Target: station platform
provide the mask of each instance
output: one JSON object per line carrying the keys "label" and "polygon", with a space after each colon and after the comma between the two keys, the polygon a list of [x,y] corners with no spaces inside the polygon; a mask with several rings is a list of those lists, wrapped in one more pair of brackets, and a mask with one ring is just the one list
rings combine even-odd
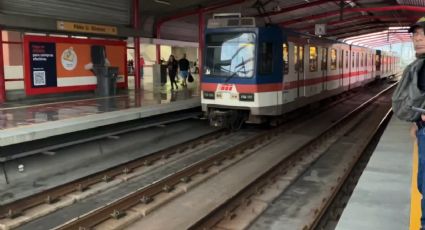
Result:
{"label": "station platform", "polygon": [[420,219],[420,197],[416,188],[417,150],[409,134],[411,123],[401,121],[393,116],[390,121],[359,181],[335,229],[338,230],[376,230],[380,229],[391,230],[399,230],[403,229],[418,230]]}
{"label": "station platform", "polygon": [[200,91],[198,82],[190,83],[187,88],[179,87],[179,90],[171,91],[169,83],[163,86],[157,87],[153,87],[152,78],[146,78],[142,80],[142,93],[137,94],[131,88],[114,96],[101,98],[93,96],[69,97],[62,97],[53,102],[51,98],[32,99],[9,102],[0,106],[0,146],[2,147],[45,138],[117,123],[169,113],[187,109],[195,108],[200,106]]}

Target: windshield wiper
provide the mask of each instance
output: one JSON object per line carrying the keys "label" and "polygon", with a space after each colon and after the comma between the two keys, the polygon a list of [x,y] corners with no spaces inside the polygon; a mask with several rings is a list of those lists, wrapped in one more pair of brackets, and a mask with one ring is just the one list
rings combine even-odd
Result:
{"label": "windshield wiper", "polygon": [[239,72],[242,72],[246,74],[246,69],[245,65],[246,63],[243,58],[242,56],[242,60],[240,64],[236,65],[235,69],[240,68],[238,69],[243,69],[243,71],[239,70],[237,70],[230,75],[230,76],[226,78],[225,83],[226,83],[231,79],[236,76]]}

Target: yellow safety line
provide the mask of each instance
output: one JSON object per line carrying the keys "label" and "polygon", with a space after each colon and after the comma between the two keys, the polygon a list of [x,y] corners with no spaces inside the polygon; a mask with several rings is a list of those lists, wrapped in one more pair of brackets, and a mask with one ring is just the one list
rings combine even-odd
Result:
{"label": "yellow safety line", "polygon": [[411,193],[411,198],[410,219],[410,230],[417,230],[420,228],[421,206],[421,195],[418,190],[417,187],[417,182],[418,160],[418,150],[417,145],[418,144],[414,143],[413,160],[412,174]]}

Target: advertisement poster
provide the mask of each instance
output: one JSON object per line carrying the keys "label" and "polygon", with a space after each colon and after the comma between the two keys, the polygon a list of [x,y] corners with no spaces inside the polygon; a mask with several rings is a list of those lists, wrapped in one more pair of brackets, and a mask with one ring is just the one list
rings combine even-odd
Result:
{"label": "advertisement poster", "polygon": [[121,41],[117,41],[52,37],[42,36],[24,36],[24,43],[25,73],[25,90],[27,95],[84,91],[95,90],[97,82],[96,77],[91,69],[93,65],[92,61],[92,53],[93,48],[100,48],[105,50],[105,65],[119,68],[117,87],[122,88],[127,88],[126,47],[126,43]]}

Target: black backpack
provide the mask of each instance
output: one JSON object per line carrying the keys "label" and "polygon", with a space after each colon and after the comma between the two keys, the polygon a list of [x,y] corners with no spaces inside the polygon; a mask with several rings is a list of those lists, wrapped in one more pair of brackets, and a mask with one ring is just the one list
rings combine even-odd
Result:
{"label": "black backpack", "polygon": [[417,121],[420,117],[421,113],[411,108],[414,107],[425,109],[425,92],[420,91],[418,87],[418,78],[421,77],[425,77],[425,76],[418,76],[419,71],[424,64],[425,59],[417,59],[412,63],[404,70],[402,78],[399,83],[394,92],[392,98],[392,106],[394,114],[401,120],[412,122]]}

